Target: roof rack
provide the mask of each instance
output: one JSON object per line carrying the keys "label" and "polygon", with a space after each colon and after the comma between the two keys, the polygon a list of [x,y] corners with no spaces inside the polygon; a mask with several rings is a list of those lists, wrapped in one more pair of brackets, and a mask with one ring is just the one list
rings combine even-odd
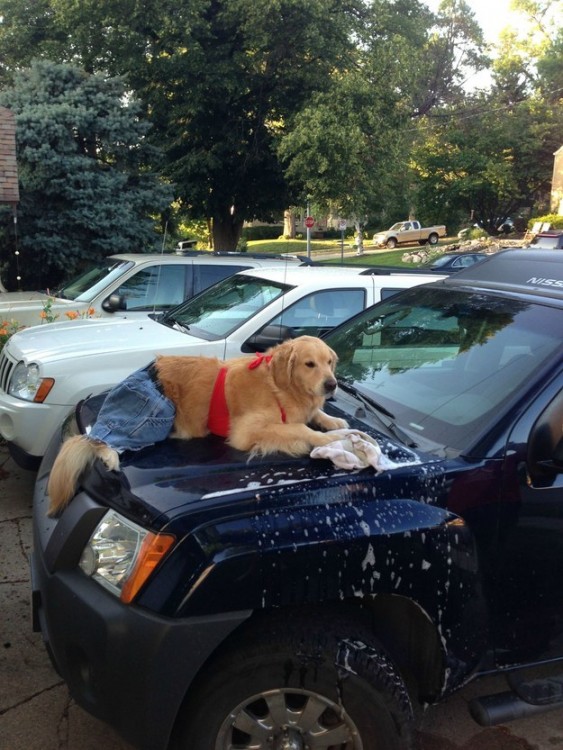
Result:
{"label": "roof rack", "polygon": [[213,257],[222,257],[245,258],[269,260],[275,260],[298,261],[302,264],[313,265],[315,261],[312,261],[306,257],[289,253],[258,253],[242,251],[215,251],[199,250],[192,247],[194,246],[180,247],[180,242],[173,253],[185,257],[196,257],[200,256]]}
{"label": "roof rack", "polygon": [[359,275],[389,275],[399,273],[403,274],[422,275],[440,275],[449,276],[452,272],[447,269],[434,269],[419,267],[376,266],[372,266],[361,271]]}
{"label": "roof rack", "polygon": [[210,255],[222,257],[238,257],[242,258],[247,257],[257,259],[263,259],[268,260],[272,259],[279,260],[297,260],[304,261],[309,260],[304,257],[289,253],[265,253],[241,251],[211,251]]}

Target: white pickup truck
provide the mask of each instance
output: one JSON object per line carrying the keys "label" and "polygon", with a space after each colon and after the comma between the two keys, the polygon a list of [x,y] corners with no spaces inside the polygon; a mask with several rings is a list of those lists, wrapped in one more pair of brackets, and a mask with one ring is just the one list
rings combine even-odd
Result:
{"label": "white pickup truck", "polygon": [[421,245],[427,244],[436,245],[440,237],[446,236],[446,229],[445,225],[438,225],[427,227],[422,227],[419,221],[413,220],[398,222],[392,225],[389,230],[374,234],[373,239],[373,244],[381,247],[385,246],[392,249],[400,244],[417,242]]}

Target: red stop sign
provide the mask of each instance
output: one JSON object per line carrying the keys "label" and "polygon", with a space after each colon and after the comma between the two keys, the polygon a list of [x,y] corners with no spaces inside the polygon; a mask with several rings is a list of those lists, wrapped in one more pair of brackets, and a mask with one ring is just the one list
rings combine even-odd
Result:
{"label": "red stop sign", "polygon": [[307,216],[305,220],[305,226],[308,228],[312,228],[314,225],[314,218],[311,216]]}

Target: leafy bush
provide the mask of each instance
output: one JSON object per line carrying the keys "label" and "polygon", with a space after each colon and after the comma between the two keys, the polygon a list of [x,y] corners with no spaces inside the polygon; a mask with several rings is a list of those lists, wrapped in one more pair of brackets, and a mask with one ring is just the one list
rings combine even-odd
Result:
{"label": "leafy bush", "polygon": [[175,236],[170,239],[176,240],[170,244],[170,250],[174,249],[178,240],[191,239],[197,239],[196,249],[209,249],[211,238],[209,228],[209,224],[204,220],[183,220],[178,222],[175,231]]}
{"label": "leafy bush", "polygon": [[550,223],[552,229],[563,229],[563,215],[557,214],[549,214],[542,216],[534,217],[528,221],[528,228],[532,229],[533,225],[538,222],[545,223]]}
{"label": "leafy bush", "polygon": [[283,225],[266,225],[264,226],[260,226],[244,227],[242,231],[242,236],[245,240],[250,241],[273,239],[277,239],[283,232]]}
{"label": "leafy bush", "polygon": [[463,234],[463,239],[475,240],[480,239],[484,237],[488,237],[489,236],[486,230],[482,228],[478,227],[473,227],[468,229],[466,233]]}
{"label": "leafy bush", "polygon": [[11,319],[13,320],[5,320],[0,323],[0,352],[4,346],[12,335],[23,328],[17,320]]}
{"label": "leafy bush", "polygon": [[[5,320],[0,323],[0,352],[12,335],[22,330],[26,327],[14,318],[10,320]],[[40,324],[47,324],[52,323],[59,319],[60,315],[52,310],[54,298],[48,297],[41,310],[38,315],[40,319]],[[70,320],[83,319],[94,317],[96,311],[93,307],[82,311],[72,310],[68,310],[64,312],[64,316]]]}

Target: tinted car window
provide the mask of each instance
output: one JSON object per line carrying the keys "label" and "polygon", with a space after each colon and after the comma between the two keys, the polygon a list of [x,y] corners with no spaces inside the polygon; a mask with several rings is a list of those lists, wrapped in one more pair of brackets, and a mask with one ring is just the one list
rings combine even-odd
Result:
{"label": "tinted car window", "polygon": [[459,269],[469,267],[486,256],[483,255],[467,254],[463,254],[456,257],[448,254],[443,255],[438,257],[429,264],[430,269],[449,267]]}
{"label": "tinted car window", "polygon": [[116,293],[124,296],[127,311],[144,310],[165,310],[182,302],[185,298],[185,278],[187,272],[191,273],[191,266],[166,264],[167,265],[154,266],[141,270],[128,279],[117,289]]}
{"label": "tinted car window", "polygon": [[196,264],[192,267],[193,279],[193,285],[192,294],[194,295],[207,288],[219,281],[242,270],[245,270],[250,267],[246,265],[222,265],[218,264],[214,265],[200,265]]}
{"label": "tinted car window", "polygon": [[241,276],[230,276],[172,311],[172,316],[163,320],[165,324],[171,324],[188,329],[193,335],[212,340],[223,338],[252,317],[261,309],[289,289],[289,286],[256,278]]}
{"label": "tinted car window", "polygon": [[338,377],[352,384],[364,395],[382,404],[394,417],[399,425],[411,434],[415,442],[426,441],[454,452],[463,451],[491,419],[498,420],[502,411],[508,408],[515,393],[525,388],[525,383],[544,362],[554,359],[563,349],[560,333],[563,328],[563,310],[537,306],[514,299],[503,299],[471,293],[417,288],[373,307],[326,337],[327,342],[339,355]]}
{"label": "tinted car window", "polygon": [[301,299],[286,309],[272,320],[269,324],[290,327],[296,335],[306,335],[317,336],[321,335],[363,309],[365,305],[365,291],[361,289],[352,289],[350,290],[332,290],[315,292]]}
{"label": "tinted car window", "polygon": [[109,265],[103,264],[92,267],[64,285],[61,289],[55,292],[55,296],[68,299],[84,302],[90,302],[100,289],[105,289],[114,279],[118,279],[122,275],[134,265],[132,261],[120,261]]}

